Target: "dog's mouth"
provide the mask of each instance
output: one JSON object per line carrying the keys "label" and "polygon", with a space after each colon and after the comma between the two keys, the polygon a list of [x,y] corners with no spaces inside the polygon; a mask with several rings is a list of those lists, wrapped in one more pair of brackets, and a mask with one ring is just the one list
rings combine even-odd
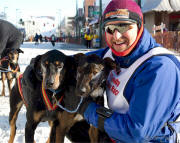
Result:
{"label": "dog's mouth", "polygon": [[43,79],[43,85],[45,89],[50,89],[57,90],[59,86],[59,84],[53,82],[45,81]]}

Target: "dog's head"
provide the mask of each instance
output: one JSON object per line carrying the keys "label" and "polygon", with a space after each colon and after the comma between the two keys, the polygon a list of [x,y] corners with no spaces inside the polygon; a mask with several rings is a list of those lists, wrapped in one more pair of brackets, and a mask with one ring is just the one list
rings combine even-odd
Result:
{"label": "dog's head", "polygon": [[110,71],[116,68],[116,64],[115,63],[112,59],[108,58],[102,59],[96,55],[95,54],[86,56],[87,55],[82,54],[78,54],[74,56],[77,62],[77,74],[76,81],[77,79],[76,91],[76,95],[80,96],[84,96],[84,97],[89,95],[93,97],[102,96],[104,91],[105,83],[108,75]]}
{"label": "dog's head", "polygon": [[25,53],[20,49],[14,49],[16,50],[11,50],[8,52],[7,53],[7,54],[9,61],[10,64],[18,64],[19,54],[20,53]]}
{"label": "dog's head", "polygon": [[67,65],[65,64],[68,58],[68,56],[67,56],[61,52],[57,50],[52,50],[42,55],[37,56],[33,61],[34,63],[34,69],[36,76],[39,80],[42,80],[44,88],[47,89],[51,89],[55,90],[59,88],[59,87],[63,82],[64,80],[67,67]]}

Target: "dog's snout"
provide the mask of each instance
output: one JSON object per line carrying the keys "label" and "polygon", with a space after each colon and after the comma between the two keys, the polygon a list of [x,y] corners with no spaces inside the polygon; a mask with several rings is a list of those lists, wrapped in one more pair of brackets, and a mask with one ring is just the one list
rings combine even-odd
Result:
{"label": "dog's snout", "polygon": [[81,94],[87,93],[86,92],[86,88],[84,87],[83,86],[80,90]]}
{"label": "dog's snout", "polygon": [[54,82],[52,79],[48,79],[46,82],[46,85],[50,87],[53,86]]}
{"label": "dog's snout", "polygon": [[93,87],[94,86],[95,86],[97,82],[98,81],[92,80],[89,82],[89,85],[92,89]]}

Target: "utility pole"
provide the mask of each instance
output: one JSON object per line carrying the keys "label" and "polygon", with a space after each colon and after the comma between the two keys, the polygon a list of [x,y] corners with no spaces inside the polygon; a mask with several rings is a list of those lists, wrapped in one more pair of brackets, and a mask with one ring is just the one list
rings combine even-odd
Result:
{"label": "utility pole", "polygon": [[76,29],[76,39],[77,37],[78,33],[77,35],[78,31],[78,4],[77,0],[76,1],[76,17],[75,15],[76,19],[75,17]]}
{"label": "utility pole", "polygon": [[99,46],[101,49],[102,45],[102,0],[99,0],[99,41],[100,39],[99,43],[100,41]]}
{"label": "utility pole", "polygon": [[16,9],[16,27],[18,27],[18,13],[19,9]]}
{"label": "utility pole", "polygon": [[7,18],[6,9],[9,7],[4,7],[4,17],[5,21]]}

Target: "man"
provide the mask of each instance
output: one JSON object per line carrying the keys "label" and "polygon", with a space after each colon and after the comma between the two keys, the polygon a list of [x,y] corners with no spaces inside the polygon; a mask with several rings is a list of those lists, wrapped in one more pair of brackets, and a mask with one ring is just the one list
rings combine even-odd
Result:
{"label": "man", "polygon": [[20,48],[20,46],[23,41],[23,36],[21,32],[13,25],[7,21],[3,20],[0,20],[0,57],[4,51],[4,54],[6,54],[5,51],[5,49],[8,49],[8,51]]}
{"label": "man", "polygon": [[87,54],[95,53],[103,58],[108,56],[113,58],[121,68],[121,72],[112,71],[108,77],[107,88],[106,92],[108,101],[108,108],[101,107],[90,100],[85,100],[78,112],[83,115],[87,122],[97,127],[101,130],[106,132],[110,138],[116,142],[131,143],[143,143],[152,142],[157,143],[161,142],[166,143],[173,143],[178,142],[177,134],[180,132],[180,124],[179,120],[180,110],[180,63],[174,55],[157,43],[143,26],[143,15],[138,5],[132,0],[112,0],[107,6],[103,14],[103,26],[105,31],[106,41],[108,45],[108,48],[102,49]]}

